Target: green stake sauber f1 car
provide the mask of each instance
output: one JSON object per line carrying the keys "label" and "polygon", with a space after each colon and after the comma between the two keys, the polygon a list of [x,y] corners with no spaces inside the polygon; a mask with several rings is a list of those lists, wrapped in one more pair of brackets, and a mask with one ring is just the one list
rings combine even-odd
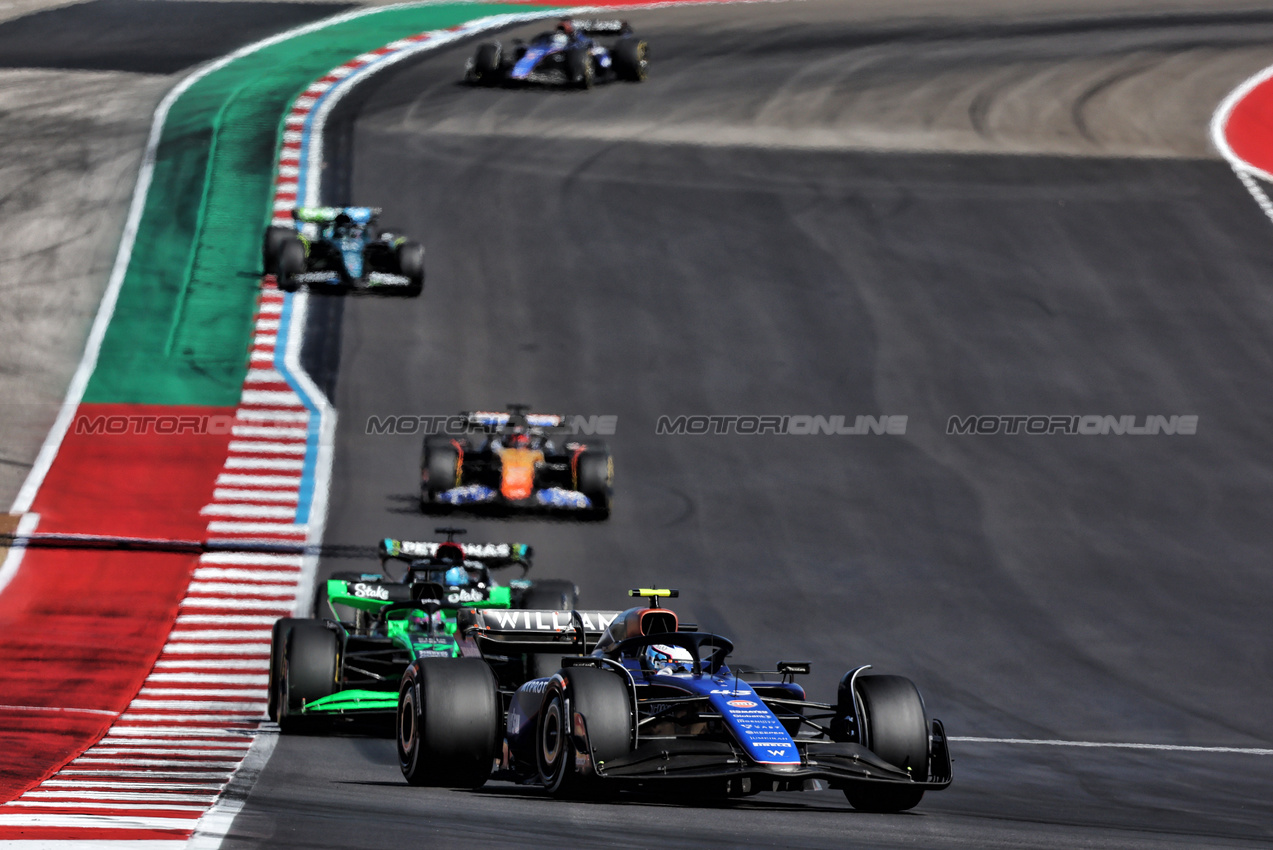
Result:
{"label": "green stake sauber f1 car", "polygon": [[[457,634],[456,615],[460,609],[574,609],[578,600],[574,582],[559,580],[532,581],[525,577],[531,566],[532,547],[519,543],[459,543],[454,540],[464,529],[437,529],[448,538],[442,542],[413,542],[385,538],[379,543],[380,573],[334,573],[326,582],[327,600],[333,616],[329,619],[282,618],[273,627],[269,689],[269,714],[285,733],[328,730],[342,721],[391,722],[396,708],[400,676],[418,658],[448,658],[479,654]],[[522,576],[502,585],[492,578],[492,571],[520,566]],[[386,570],[390,561],[405,563],[405,571],[396,578]],[[535,659],[518,659],[519,663],[535,664]]]}

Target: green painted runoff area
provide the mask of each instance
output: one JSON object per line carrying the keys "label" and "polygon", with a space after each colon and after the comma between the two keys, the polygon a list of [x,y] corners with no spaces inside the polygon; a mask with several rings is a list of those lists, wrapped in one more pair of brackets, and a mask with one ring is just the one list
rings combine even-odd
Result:
{"label": "green painted runoff area", "polygon": [[153,177],[123,287],[83,401],[90,403],[229,406],[237,405],[247,367],[247,353],[259,288],[263,231],[272,211],[274,171],[285,112],[309,83],[354,57],[415,33],[448,28],[488,15],[549,11],[555,6],[450,3],[387,8],[276,44],[234,61],[195,83],[173,103],[158,146]]}

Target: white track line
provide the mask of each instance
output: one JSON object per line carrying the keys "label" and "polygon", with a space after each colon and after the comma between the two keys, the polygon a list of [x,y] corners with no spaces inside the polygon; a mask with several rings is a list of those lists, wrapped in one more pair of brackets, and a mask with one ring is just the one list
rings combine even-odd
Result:
{"label": "white track line", "polygon": [[981,743],[1109,749],[1123,749],[1186,752],[1241,754],[1266,756],[1273,755],[1273,748],[1239,747],[1218,747],[1121,742],[1098,742],[1040,739],[1026,739],[979,737],[952,737],[946,739],[952,742]]}

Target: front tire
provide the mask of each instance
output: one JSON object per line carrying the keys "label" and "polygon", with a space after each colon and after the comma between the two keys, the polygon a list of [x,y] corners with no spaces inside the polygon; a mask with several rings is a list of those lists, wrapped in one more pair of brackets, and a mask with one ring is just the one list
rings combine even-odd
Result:
{"label": "front tire", "polygon": [[445,659],[427,658],[416,661],[408,668],[401,681],[397,713],[397,750],[402,773],[410,785],[462,788],[479,788],[486,782],[492,771],[500,729],[501,705],[495,678],[484,660],[473,658]]}
{"label": "front tire", "polygon": [[585,90],[591,89],[595,82],[595,70],[591,55],[586,49],[575,49],[567,53],[567,68],[570,80],[576,87]]}
{"label": "front tire", "polygon": [[648,75],[648,56],[649,50],[647,42],[633,37],[625,37],[617,42],[611,52],[617,77],[622,80],[633,82],[642,82],[646,80]]}
{"label": "front tire", "polygon": [[[557,797],[576,797],[594,794],[603,789],[605,780],[598,777],[596,766],[631,752],[633,719],[631,696],[628,684],[612,671],[576,666],[563,672],[549,684],[540,713],[537,738],[537,757],[541,782]],[[575,715],[581,719],[586,737],[580,740],[576,733]],[[585,756],[587,766],[581,769],[579,755]]]}
{"label": "front tire", "polygon": [[[929,760],[929,727],[922,699],[915,685],[908,679],[898,676],[860,676],[857,681],[857,693],[861,708],[861,743],[885,761],[910,773],[915,781],[927,781]],[[854,808],[865,811],[893,813],[911,809],[921,801],[925,790],[900,784],[873,783],[845,788],[845,796]]]}
{"label": "front tire", "polygon": [[486,42],[478,46],[470,73],[472,82],[488,87],[497,85],[501,80],[502,56],[502,45],[498,42]]}
{"label": "front tire", "polygon": [[331,695],[335,691],[339,672],[339,642],[335,633],[319,620],[294,620],[288,633],[283,659],[282,684],[279,703],[279,726],[282,733],[291,734],[309,731],[317,725],[317,718],[301,713],[305,705],[319,698]]}

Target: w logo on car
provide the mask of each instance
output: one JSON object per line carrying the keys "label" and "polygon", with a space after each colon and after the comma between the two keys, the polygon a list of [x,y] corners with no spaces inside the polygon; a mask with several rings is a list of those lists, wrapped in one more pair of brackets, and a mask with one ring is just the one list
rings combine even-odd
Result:
{"label": "w logo on car", "polygon": [[768,753],[772,756],[781,756],[786,754],[786,748],[774,749],[770,748],[772,749],[768,749]]}

